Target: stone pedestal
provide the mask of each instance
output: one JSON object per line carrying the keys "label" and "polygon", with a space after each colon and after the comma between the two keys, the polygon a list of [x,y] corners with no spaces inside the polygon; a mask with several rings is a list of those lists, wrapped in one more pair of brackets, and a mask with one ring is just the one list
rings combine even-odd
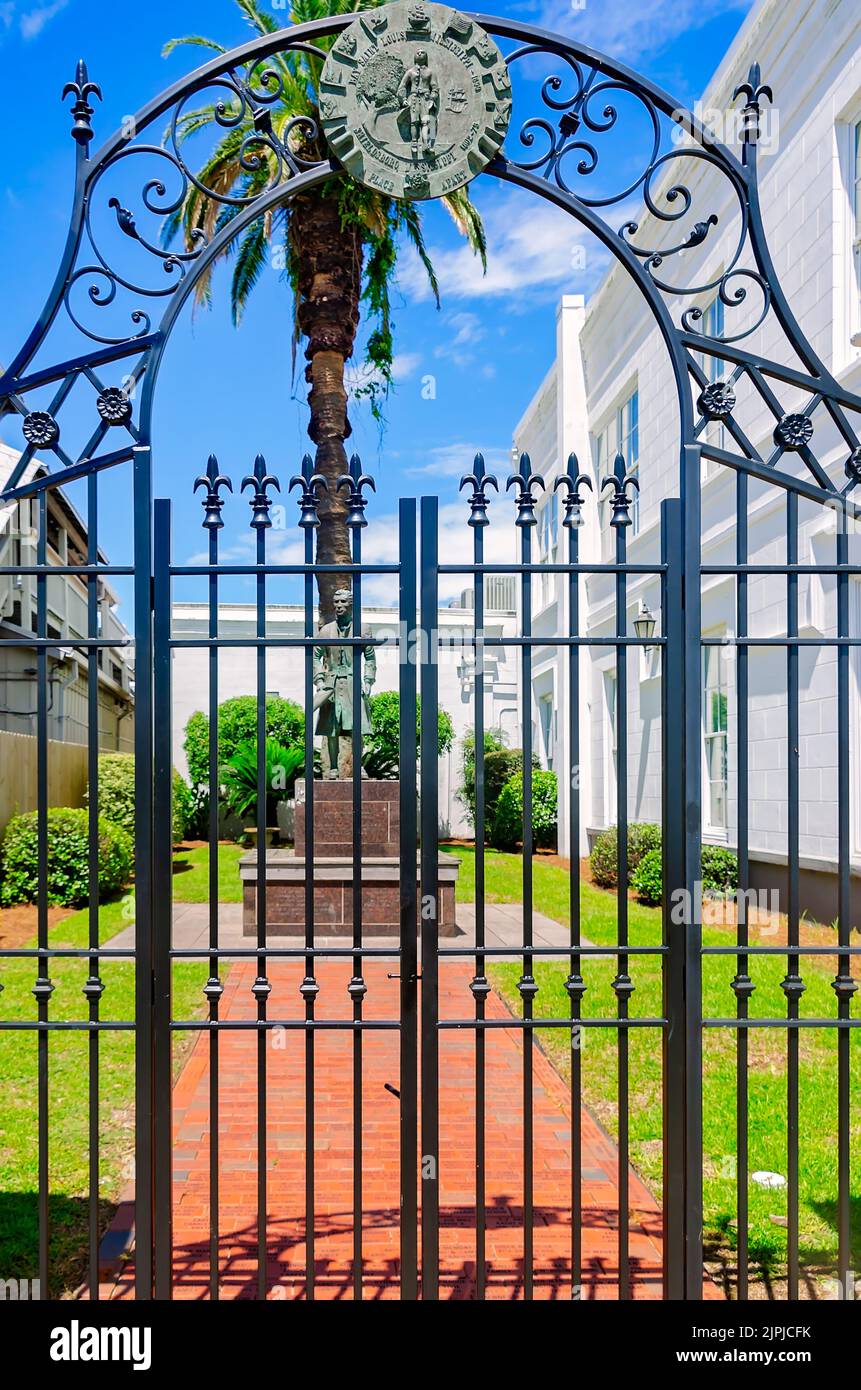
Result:
{"label": "stone pedestal", "polygon": [[[314,858],[351,857],[353,852],[353,781],[314,780]],[[362,779],[362,856],[397,859],[399,852],[399,781]],[[294,849],[297,856],[304,857],[306,852],[306,784],[304,778],[296,781],[296,795]]]}
{"label": "stone pedestal", "polygon": [[[314,781],[314,917],[316,934],[351,936],[353,927],[352,781]],[[361,873],[363,935],[398,938],[400,931],[399,782],[370,780],[362,781],[362,846]],[[265,855],[267,932],[272,936],[303,937],[305,932],[306,840],[306,790],[304,780],[296,783],[295,850],[267,850]],[[439,855],[440,914],[439,933],[441,937],[455,936],[455,887],[460,863],[447,855]],[[243,886],[243,934],[251,938],[256,934],[258,861],[256,850],[240,858],[240,875]]]}

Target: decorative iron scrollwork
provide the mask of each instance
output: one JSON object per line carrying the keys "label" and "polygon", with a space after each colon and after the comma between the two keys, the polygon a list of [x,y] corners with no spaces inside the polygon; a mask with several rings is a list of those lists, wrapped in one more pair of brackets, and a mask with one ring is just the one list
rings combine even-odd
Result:
{"label": "decorative iron scrollwork", "polygon": [[241,483],[242,493],[249,487],[252,491],[251,504],[252,512],[251,527],[257,530],[270,528],[272,524],[270,514],[271,500],[268,494],[270,489],[280,490],[280,483],[275,475],[268,473],[264,456],[258,453],[252,473],[246,476]]}
{"label": "decorative iron scrollwork", "polygon": [[192,491],[196,493],[201,487],[207,491],[203,499],[204,515],[203,526],[208,529],[221,529],[224,525],[221,514],[224,502],[219,492],[223,488],[232,493],[233,489],[231,479],[220,472],[216,455],[210,454],[205,473],[196,478]]}
{"label": "decorative iron scrollwork", "polygon": [[319,527],[320,521],[318,513],[319,495],[321,491],[326,491],[328,487],[327,481],[323,475],[314,471],[314,464],[310,454],[305,454],[302,461],[300,474],[294,475],[288,484],[288,493],[297,487],[301,490],[299,499],[300,515],[298,525],[305,530]]}
{"label": "decorative iron scrollwork", "polygon": [[566,473],[558,477],[554,484],[554,492],[566,487],[567,493],[563,500],[564,515],[562,525],[567,528],[580,528],[584,523],[582,508],[586,504],[580,488],[587,487],[592,491],[593,485],[590,475],[580,471],[576,454],[572,452],[568,457]]}
{"label": "decorative iron scrollwork", "polygon": [[539,487],[544,490],[546,486],[543,478],[531,471],[531,462],[528,453],[521,453],[519,463],[519,471],[507,480],[506,491],[515,486],[518,490],[515,500],[517,509],[515,525],[519,527],[533,526],[537,524],[536,508],[538,499],[533,495],[533,489]]}
{"label": "decorative iron scrollwork", "polygon": [[339,477],[336,484],[337,492],[346,489],[349,494],[349,511],[346,524],[352,528],[363,528],[368,524],[364,514],[367,501],[363,494],[364,487],[376,492],[376,486],[372,477],[363,473],[359,455],[353,454],[350,459],[349,472]]}
{"label": "decorative iron scrollwork", "polygon": [[604,477],[601,482],[601,492],[608,488],[613,488],[613,494],[610,499],[612,510],[610,525],[616,528],[625,528],[632,524],[630,509],[632,501],[631,488],[639,492],[640,485],[636,474],[627,471],[624,458],[621,453],[616,453],[612,474]]}
{"label": "decorative iron scrollwork", "polygon": [[496,477],[485,472],[485,461],[482,452],[477,452],[474,459],[474,472],[462,477],[459,486],[459,492],[468,486],[472,486],[472,492],[469,498],[470,514],[468,525],[475,527],[483,527],[489,524],[487,509],[489,502],[487,491],[488,487],[493,487],[498,493],[499,487]]}

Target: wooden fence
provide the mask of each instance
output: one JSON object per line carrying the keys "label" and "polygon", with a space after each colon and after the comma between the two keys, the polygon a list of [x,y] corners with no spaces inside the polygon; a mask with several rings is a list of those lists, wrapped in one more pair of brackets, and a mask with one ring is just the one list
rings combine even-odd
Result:
{"label": "wooden fence", "polygon": [[[37,803],[37,739],[33,736],[0,730],[0,834],[14,814],[35,810]],[[50,806],[83,806],[87,782],[87,750],[86,745],[48,741],[48,797]]]}

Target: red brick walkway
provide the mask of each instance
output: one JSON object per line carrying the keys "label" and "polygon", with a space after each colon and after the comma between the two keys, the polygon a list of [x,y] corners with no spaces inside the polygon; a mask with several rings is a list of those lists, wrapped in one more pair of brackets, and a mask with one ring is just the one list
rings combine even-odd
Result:
{"label": "red brick walkway", "polygon": [[[305,1298],[305,1038],[301,1032],[281,1031],[268,1048],[268,1297]],[[320,1031],[315,1035],[316,1298],[352,1299],[352,1172],[352,1036],[344,1032]],[[256,1298],[257,1266],[256,1036],[239,1031],[220,1035],[220,1295],[227,1298]],[[515,1029],[487,1030],[487,1297],[511,1300],[523,1296],[522,1037]],[[465,1300],[475,1297],[474,1032],[444,1029],[440,1036],[440,1296]],[[398,1099],[385,1086],[399,1087],[397,1031],[369,1031],[363,1035],[364,1297],[397,1298],[399,1290]],[[209,1298],[209,1038],[201,1033],[174,1090],[174,1246],[175,1298]],[[534,1048],[534,1297],[571,1299],[570,1112],[567,1088],[539,1049]],[[583,1299],[618,1297],[616,1149],[585,1110],[583,1114]],[[635,1298],[661,1298],[660,1209],[640,1180],[632,1173],[630,1257]],[[318,1018],[349,1018],[349,961],[319,963]],[[301,963],[271,963],[270,1017],[301,1017]],[[399,984],[386,978],[392,962],[367,961],[366,1018],[397,1019]],[[468,964],[442,962],[440,969],[441,1017],[472,1017]],[[222,1019],[252,1018],[254,965],[248,961],[231,967],[221,1007]],[[508,1018],[503,1002],[490,995],[487,1017]],[[131,1268],[107,1295],[129,1296]]]}

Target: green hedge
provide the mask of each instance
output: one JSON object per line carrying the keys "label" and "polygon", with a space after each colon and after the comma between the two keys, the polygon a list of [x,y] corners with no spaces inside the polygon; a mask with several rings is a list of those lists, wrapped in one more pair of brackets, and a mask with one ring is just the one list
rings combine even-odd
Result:
{"label": "green hedge", "polygon": [[[523,821],[523,771],[516,773],[508,780],[500,793],[490,827],[489,839],[493,846],[501,850],[513,850],[522,839]],[[531,820],[534,848],[556,848],[556,839],[558,794],[556,776],[553,772],[539,769],[532,772]]]}
{"label": "green hedge", "polygon": [[[505,785],[523,769],[523,749],[506,747],[502,735],[495,732],[485,732],[484,744],[485,827],[489,837],[499,799]],[[476,817],[476,763],[474,734],[468,734],[463,743],[462,766],[462,782],[458,790],[458,797],[465,807],[467,818],[474,829]],[[539,771],[540,765],[537,756],[533,756],[533,768]]]}
{"label": "green hedge", "polygon": [[[47,813],[48,851],[47,901],[51,905],[77,906],[86,902],[89,895],[89,811],[78,808],[50,808]],[[2,872],[0,899],[4,905],[35,901],[38,893],[38,818],[36,812],[14,817],[8,824],[0,851],[0,868]],[[121,827],[100,816],[98,821],[99,833],[99,891],[102,898],[115,894],[127,884],[132,873],[133,851],[131,836]]]}
{"label": "green hedge", "polygon": [[[371,730],[363,739],[363,767],[369,777],[385,780],[397,779],[399,767],[399,693],[395,691],[384,691],[370,697],[369,705]],[[442,756],[451,746],[454,736],[453,721],[445,709],[438,708],[437,735],[438,754]],[[421,699],[417,699],[417,720],[416,729],[417,749],[420,736]]]}
{"label": "green hedge", "polygon": [[[98,803],[100,815],[126,830],[130,836],[134,836],[135,812],[134,755],[125,753],[101,754],[98,760]],[[191,790],[178,771],[174,768],[172,805],[173,843],[180,843],[187,832],[193,811]],[[89,804],[89,785],[85,793],[85,802]]]}
{"label": "green hedge", "polygon": [[[736,854],[724,847],[705,844],[701,848],[702,880],[702,890],[705,895],[724,895],[734,892],[738,885],[738,863]],[[632,886],[641,902],[656,905],[663,900],[662,854],[658,847],[644,855],[631,879]]]}
{"label": "green hedge", "polygon": [[[244,743],[256,742],[258,701],[255,695],[232,697],[218,706],[218,768],[227,763]],[[197,710],[190,717],[186,725],[183,747],[186,755],[190,783],[194,789],[209,787],[209,720],[206,714]],[[269,696],[266,700],[266,736],[285,746],[303,742],[305,733],[304,712],[299,704],[279,696]]]}
{"label": "green hedge", "polygon": [[[590,854],[590,865],[593,879],[600,887],[611,888],[617,887],[618,871],[618,842],[617,827],[613,826],[597,836]],[[661,846],[661,827],[654,823],[632,823],[628,825],[627,842],[627,864],[629,885],[643,857],[652,850]]]}

